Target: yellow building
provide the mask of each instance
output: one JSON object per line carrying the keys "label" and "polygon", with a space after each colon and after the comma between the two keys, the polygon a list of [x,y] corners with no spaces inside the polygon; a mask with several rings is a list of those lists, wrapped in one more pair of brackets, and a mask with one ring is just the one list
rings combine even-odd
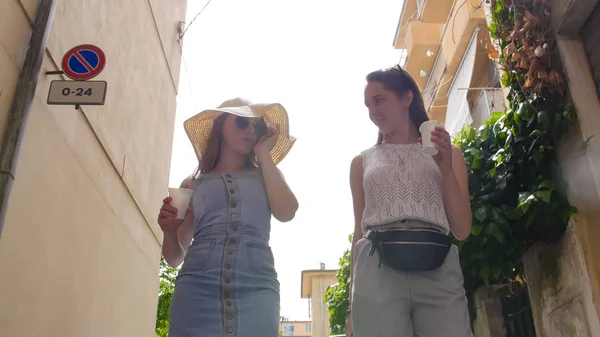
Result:
{"label": "yellow building", "polygon": [[302,271],[301,291],[301,298],[305,298],[309,300],[310,308],[312,335],[314,337],[328,337],[330,334],[329,319],[329,315],[327,310],[327,306],[324,300],[324,295],[328,286],[337,283],[336,274],[337,270],[326,270],[324,264],[321,264],[321,269],[313,270],[306,270]]}
{"label": "yellow building", "polygon": [[312,333],[312,321],[294,321],[282,320],[280,323],[280,336],[288,336],[305,337],[309,337],[313,336]]}
{"label": "yellow building", "polygon": [[394,40],[394,48],[406,50],[400,63],[415,79],[423,93],[424,102],[430,118],[442,122],[451,133],[456,133],[465,124],[480,125],[491,112],[504,110],[504,94],[501,87],[496,63],[488,58],[487,47],[490,39],[487,28],[485,11],[480,0],[457,1],[453,0],[406,0],[399,21]]}
{"label": "yellow building", "polygon": [[[29,337],[40,336],[55,337],[154,336],[158,284],[158,272],[162,235],[156,221],[157,212],[167,191],[181,54],[178,33],[179,22],[185,20],[186,0],[156,1],[79,0],[75,1],[54,1],[55,10],[37,79],[37,89],[33,95],[17,161],[11,171],[14,181],[0,229],[0,336]],[[0,8],[0,135],[14,127],[8,116],[15,99],[22,97],[16,86],[25,61],[39,4],[47,4],[53,1],[1,0]],[[104,70],[95,80],[108,82],[105,106],[74,106],[47,105],[50,81],[67,79],[62,75],[47,75],[47,71],[60,71],[63,54],[78,44],[93,44],[102,48],[108,61]]]}

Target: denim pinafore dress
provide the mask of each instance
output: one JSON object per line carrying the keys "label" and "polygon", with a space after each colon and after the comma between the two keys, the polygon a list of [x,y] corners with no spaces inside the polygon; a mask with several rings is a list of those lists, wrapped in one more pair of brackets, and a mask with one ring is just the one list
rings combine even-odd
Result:
{"label": "denim pinafore dress", "polygon": [[274,259],[269,243],[271,213],[260,169],[232,174],[212,174],[200,176],[193,185],[192,203],[195,228],[193,239],[177,277],[170,312],[170,337],[275,337],[279,335],[280,301],[279,284],[274,266]]}

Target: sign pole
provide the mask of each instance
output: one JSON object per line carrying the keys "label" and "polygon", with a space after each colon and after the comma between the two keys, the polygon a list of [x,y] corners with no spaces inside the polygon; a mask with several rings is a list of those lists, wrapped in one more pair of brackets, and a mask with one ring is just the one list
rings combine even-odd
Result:
{"label": "sign pole", "polygon": [[15,164],[18,160],[21,144],[38,81],[38,77],[42,64],[47,42],[52,24],[56,7],[56,0],[39,0],[35,19],[32,30],[29,46],[17,83],[14,96],[12,101],[4,134],[2,139],[0,153],[0,240],[1,238],[9,199],[15,177]]}

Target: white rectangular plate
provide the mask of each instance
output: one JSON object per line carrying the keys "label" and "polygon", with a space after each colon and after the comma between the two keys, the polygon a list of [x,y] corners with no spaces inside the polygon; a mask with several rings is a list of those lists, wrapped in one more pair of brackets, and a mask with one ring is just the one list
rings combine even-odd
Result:
{"label": "white rectangular plate", "polygon": [[107,86],[107,81],[72,81],[56,80],[51,82],[47,103],[51,105],[103,105],[105,101]]}

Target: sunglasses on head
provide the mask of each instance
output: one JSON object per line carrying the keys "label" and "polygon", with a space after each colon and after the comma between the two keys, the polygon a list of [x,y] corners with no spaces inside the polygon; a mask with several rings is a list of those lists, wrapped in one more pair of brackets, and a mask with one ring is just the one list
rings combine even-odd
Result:
{"label": "sunglasses on head", "polygon": [[[254,131],[258,138],[263,137],[267,132],[267,127],[263,117],[257,120],[253,123],[254,125]],[[250,118],[246,117],[237,116],[235,120],[235,123],[238,129],[243,130],[245,130],[250,126],[251,122]]]}
{"label": "sunglasses on head", "polygon": [[398,64],[394,66],[383,70],[387,72],[390,71],[394,71],[399,73],[403,75],[405,74],[405,70]]}

